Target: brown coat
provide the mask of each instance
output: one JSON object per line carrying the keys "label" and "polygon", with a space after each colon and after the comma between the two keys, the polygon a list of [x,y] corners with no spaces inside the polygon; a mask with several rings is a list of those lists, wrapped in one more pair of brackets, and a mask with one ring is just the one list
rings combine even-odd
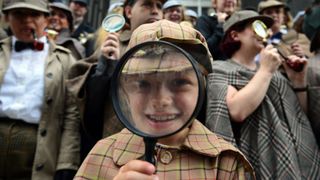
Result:
{"label": "brown coat", "polygon": [[[67,91],[65,79],[71,66],[75,61],[68,50],[50,43],[49,56],[45,59],[46,63],[45,72],[45,91],[42,114],[38,128],[36,149],[33,167],[32,178],[34,180],[44,180],[53,179],[54,174],[57,170],[66,169],[77,170],[80,163],[79,151],[80,149],[79,122],[79,113],[74,100]],[[0,85],[2,84],[6,71],[10,62],[11,44],[12,40],[10,37],[0,41]]]}
{"label": "brown coat", "polygon": [[[99,55],[99,49],[93,55],[88,58],[78,61],[72,68],[69,75],[69,86],[72,93],[76,96],[77,100],[77,104],[79,105],[82,122],[81,124],[84,125],[85,132],[86,130],[85,124],[91,122],[84,122],[83,117],[85,110],[86,97],[85,86],[87,82],[88,77],[90,76],[93,71],[93,69],[97,63]],[[104,119],[103,138],[116,133],[120,131],[123,127],[121,123],[117,119],[113,110],[112,105],[111,98],[105,103],[104,112]],[[131,31],[123,31],[120,35],[119,39],[121,44],[120,47],[120,55],[124,55],[126,47],[131,35]]]}

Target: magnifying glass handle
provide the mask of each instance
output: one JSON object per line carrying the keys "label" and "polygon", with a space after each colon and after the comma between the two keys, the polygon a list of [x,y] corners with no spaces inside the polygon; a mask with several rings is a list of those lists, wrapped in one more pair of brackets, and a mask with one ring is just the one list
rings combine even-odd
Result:
{"label": "magnifying glass handle", "polygon": [[303,70],[304,66],[304,64],[295,62],[290,62],[289,58],[282,53],[278,48],[277,50],[278,52],[281,57],[286,61],[287,65],[295,71],[297,72],[301,72]]}
{"label": "magnifying glass handle", "polygon": [[145,149],[145,161],[146,161],[154,165],[154,166],[156,165],[156,161],[154,157],[155,146],[157,141],[156,139],[152,138],[148,138],[144,137]]}

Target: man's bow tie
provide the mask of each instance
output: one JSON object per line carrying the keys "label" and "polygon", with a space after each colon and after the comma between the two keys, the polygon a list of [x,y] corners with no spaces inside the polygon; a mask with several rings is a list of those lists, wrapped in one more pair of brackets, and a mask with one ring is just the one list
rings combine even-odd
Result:
{"label": "man's bow tie", "polygon": [[16,41],[14,47],[16,52],[19,52],[26,49],[30,49],[39,51],[43,50],[44,46],[44,43],[37,41],[32,42],[28,42]]}

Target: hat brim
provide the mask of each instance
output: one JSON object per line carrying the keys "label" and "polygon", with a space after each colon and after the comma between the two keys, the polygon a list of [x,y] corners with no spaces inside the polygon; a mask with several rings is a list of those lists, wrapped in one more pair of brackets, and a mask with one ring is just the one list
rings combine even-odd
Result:
{"label": "hat brim", "polygon": [[285,5],[286,4],[276,4],[278,5],[273,5],[265,7],[264,7],[261,9],[260,9],[258,13],[260,14],[267,9],[272,8],[282,7],[286,9],[287,7],[289,11],[290,9],[290,7]]}
{"label": "hat brim", "polygon": [[29,9],[42,12],[48,14],[49,14],[49,10],[44,8],[40,8],[36,6],[28,4],[29,3],[16,3],[13,5],[11,5],[7,7],[3,8],[3,10],[1,11],[5,12],[15,9]]}
{"label": "hat brim", "polygon": [[270,28],[273,25],[274,21],[271,17],[260,15],[258,16],[256,16],[245,19],[241,21],[239,21],[234,24],[227,29],[225,34],[229,32],[235,28],[233,27],[236,27],[240,25],[241,24],[242,24],[255,21],[256,20],[260,20],[268,27],[266,28]]}
{"label": "hat brim", "polygon": [[65,5],[60,3],[50,3],[49,6],[50,7],[56,8],[66,11],[70,13],[72,13],[70,9]]}

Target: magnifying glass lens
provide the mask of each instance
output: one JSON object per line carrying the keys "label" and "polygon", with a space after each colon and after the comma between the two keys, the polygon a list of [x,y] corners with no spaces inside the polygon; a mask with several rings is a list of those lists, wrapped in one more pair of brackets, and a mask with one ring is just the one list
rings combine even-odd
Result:
{"label": "magnifying glass lens", "polygon": [[253,22],[252,25],[254,32],[260,37],[264,39],[267,38],[268,34],[267,31],[267,27],[262,21],[258,20],[257,20]]}
{"label": "magnifying glass lens", "polygon": [[119,76],[119,86],[118,90],[120,109],[125,118],[122,119],[127,126],[135,131],[150,137],[162,137],[176,132],[189,122],[197,105],[199,93],[199,87],[197,75],[188,57],[178,50],[165,44],[150,44],[140,48],[128,56]]}
{"label": "magnifying glass lens", "polygon": [[105,31],[110,32],[116,32],[122,29],[122,28],[125,24],[125,20],[124,17],[118,14],[111,14],[104,18],[103,23],[102,21],[102,26]]}

